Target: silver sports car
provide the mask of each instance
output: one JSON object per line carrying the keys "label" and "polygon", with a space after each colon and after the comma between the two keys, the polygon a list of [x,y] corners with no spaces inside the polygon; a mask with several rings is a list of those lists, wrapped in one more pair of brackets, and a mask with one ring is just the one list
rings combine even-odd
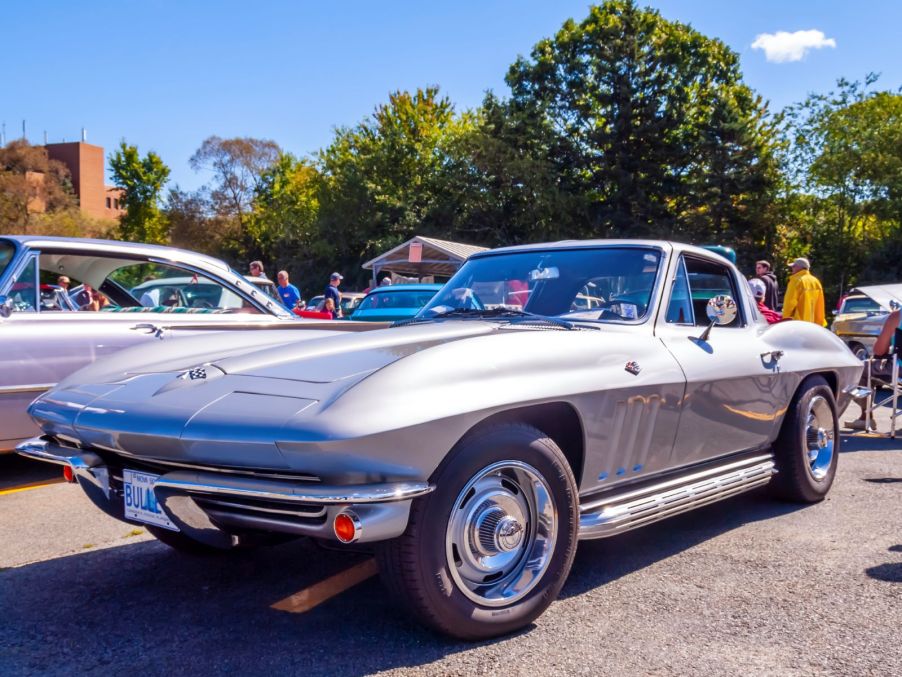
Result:
{"label": "silver sports car", "polygon": [[474,255],[414,319],[368,333],[272,330],[218,333],[216,344],[197,336],[159,344],[157,350],[129,349],[84,369],[35,401],[30,411],[45,433],[18,448],[26,456],[64,465],[98,507],[121,520],[142,525],[168,545],[185,550],[228,548],[296,536],[373,546],[387,585],[425,624],[460,638],[486,638],[529,624],[555,599],[568,574],[578,539],[604,538],[763,485],[787,500],[820,501],[833,483],[838,457],[837,417],[855,392],[862,365],[836,335],[810,323],[789,321],[769,326],[758,313],[745,281],[730,262],[704,249],[659,241],[574,241],[494,250]]}

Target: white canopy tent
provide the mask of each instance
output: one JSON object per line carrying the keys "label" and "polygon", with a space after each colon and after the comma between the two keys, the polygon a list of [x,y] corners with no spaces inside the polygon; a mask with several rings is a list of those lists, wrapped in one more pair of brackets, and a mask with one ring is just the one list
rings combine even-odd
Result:
{"label": "white canopy tent", "polygon": [[406,242],[363,264],[363,269],[372,270],[372,283],[375,287],[379,272],[390,272],[394,274],[421,278],[429,276],[451,277],[471,254],[487,250],[487,248],[420,236],[416,236]]}

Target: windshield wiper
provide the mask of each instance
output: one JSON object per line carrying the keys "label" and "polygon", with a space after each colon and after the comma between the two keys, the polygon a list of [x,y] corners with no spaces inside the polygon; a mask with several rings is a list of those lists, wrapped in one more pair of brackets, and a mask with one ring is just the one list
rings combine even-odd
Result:
{"label": "windshield wiper", "polygon": [[462,308],[452,308],[427,317],[417,317],[396,322],[391,326],[402,326],[415,323],[438,320],[453,317],[500,318],[512,318],[549,323],[569,330],[575,328],[573,323],[559,318],[532,313],[524,310],[508,307],[497,307],[484,309]]}

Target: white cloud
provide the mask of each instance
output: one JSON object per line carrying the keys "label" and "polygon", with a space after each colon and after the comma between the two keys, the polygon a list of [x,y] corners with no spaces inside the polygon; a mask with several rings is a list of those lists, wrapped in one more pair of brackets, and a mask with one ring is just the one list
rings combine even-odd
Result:
{"label": "white cloud", "polygon": [[793,32],[779,31],[773,34],[765,33],[757,35],[751,47],[764,50],[767,61],[778,63],[797,61],[801,60],[811,49],[818,49],[826,47],[836,48],[836,41],[832,38],[827,38],[821,30],[801,30]]}

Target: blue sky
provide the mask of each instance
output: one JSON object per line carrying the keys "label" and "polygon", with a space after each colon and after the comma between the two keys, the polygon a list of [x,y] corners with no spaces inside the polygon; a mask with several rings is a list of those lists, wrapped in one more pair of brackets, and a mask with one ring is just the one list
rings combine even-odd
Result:
{"label": "blue sky", "polygon": [[[537,40],[553,34],[567,17],[584,18],[590,3],[559,0],[424,2],[274,2],[123,0],[116,2],[51,0],[47,2],[4,3],[0,9],[3,39],[0,96],[0,121],[5,121],[7,139],[18,137],[25,118],[29,141],[41,144],[45,130],[50,141],[76,140],[85,126],[89,141],[111,150],[121,139],[159,153],[172,170],[172,182],[193,190],[207,178],[189,169],[187,160],[207,135],[271,138],[297,156],[311,153],[329,143],[334,127],[357,123],[387,98],[388,91],[436,84],[461,108],[478,106],[487,88],[505,94],[504,74],[518,54],[526,55]],[[743,3],[703,0],[659,0],[647,3],[668,18],[687,22],[706,35],[722,39],[740,54],[746,81],[778,109],[814,91],[827,91],[839,76],[861,79],[869,71],[882,72],[881,85],[895,89],[902,85],[902,1],[865,2],[751,0]],[[764,50],[750,47],[760,34],[821,30],[814,42],[836,43],[808,51],[800,61],[769,62]]]}

